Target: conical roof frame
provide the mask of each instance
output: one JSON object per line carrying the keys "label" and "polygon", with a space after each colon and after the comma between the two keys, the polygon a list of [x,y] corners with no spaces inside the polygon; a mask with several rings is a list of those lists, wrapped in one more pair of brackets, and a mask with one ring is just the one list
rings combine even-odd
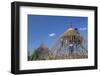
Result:
{"label": "conical roof frame", "polygon": [[79,35],[81,34],[77,31],[79,30],[75,30],[77,29],[70,27],[72,28],[67,29],[62,35],[63,36],[70,36],[75,35]]}

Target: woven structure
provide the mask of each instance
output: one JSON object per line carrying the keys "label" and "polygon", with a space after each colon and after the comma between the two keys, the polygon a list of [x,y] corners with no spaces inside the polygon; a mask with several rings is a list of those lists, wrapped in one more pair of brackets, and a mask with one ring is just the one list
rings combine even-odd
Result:
{"label": "woven structure", "polygon": [[83,43],[84,39],[83,38],[80,34],[78,30],[75,28],[71,28],[73,27],[70,28],[61,35],[51,49],[51,56],[52,56],[56,59],[65,59],[63,58],[67,59],[71,59],[82,58],[87,58],[88,57],[88,53],[87,49],[86,49],[83,47]]}

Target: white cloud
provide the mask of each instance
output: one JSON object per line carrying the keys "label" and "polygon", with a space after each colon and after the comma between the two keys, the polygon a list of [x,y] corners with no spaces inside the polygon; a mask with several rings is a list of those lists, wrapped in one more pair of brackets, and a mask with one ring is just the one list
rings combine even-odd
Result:
{"label": "white cloud", "polygon": [[80,31],[84,31],[88,29],[85,27],[82,28],[79,28]]}
{"label": "white cloud", "polygon": [[56,35],[55,33],[48,34],[50,35],[48,36],[52,37]]}

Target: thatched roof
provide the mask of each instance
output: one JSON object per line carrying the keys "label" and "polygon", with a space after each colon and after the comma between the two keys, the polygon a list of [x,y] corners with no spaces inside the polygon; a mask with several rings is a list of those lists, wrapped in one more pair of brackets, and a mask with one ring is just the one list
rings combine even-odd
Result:
{"label": "thatched roof", "polygon": [[77,36],[81,34],[78,32],[79,31],[74,28],[70,28],[62,34],[64,35],[62,36],[72,36],[74,35]]}

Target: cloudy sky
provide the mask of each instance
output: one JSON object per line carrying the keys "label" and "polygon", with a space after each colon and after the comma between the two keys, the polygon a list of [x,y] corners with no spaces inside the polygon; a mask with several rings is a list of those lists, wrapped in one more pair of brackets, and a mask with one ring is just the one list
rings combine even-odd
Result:
{"label": "cloudy sky", "polygon": [[35,15],[28,15],[28,49],[29,51],[33,49],[34,48],[40,47],[38,46],[42,43],[43,43],[49,48],[53,45],[58,37],[71,26],[69,25],[72,25],[72,27],[77,28],[85,39],[86,41],[87,37],[87,28],[88,30],[87,26],[88,22],[88,18],[86,17],[77,17],[71,16],[73,17],[69,16],[51,16]]}

